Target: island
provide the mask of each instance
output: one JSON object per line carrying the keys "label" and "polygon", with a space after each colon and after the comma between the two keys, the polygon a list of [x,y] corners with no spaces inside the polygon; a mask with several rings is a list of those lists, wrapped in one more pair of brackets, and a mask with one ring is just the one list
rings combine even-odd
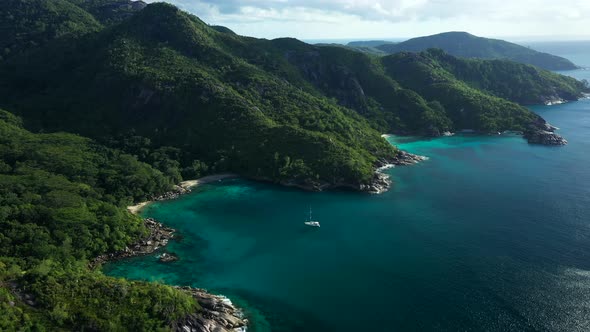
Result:
{"label": "island", "polygon": [[373,45],[373,47],[386,53],[391,54],[399,52],[420,52],[432,48],[439,48],[452,55],[459,57],[470,58],[510,60],[516,62],[537,66],[544,69],[557,71],[562,70],[571,70],[579,68],[575,64],[565,58],[546,53],[540,52],[524,46],[502,40],[479,37],[466,32],[452,31],[428,36],[413,38],[403,42],[395,44],[391,44]]}

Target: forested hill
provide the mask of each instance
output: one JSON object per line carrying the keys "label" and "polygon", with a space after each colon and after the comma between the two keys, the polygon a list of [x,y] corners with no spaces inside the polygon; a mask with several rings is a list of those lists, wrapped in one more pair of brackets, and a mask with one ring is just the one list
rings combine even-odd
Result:
{"label": "forested hill", "polygon": [[199,310],[198,305],[190,296],[167,286],[150,283],[124,281],[107,277],[86,267],[87,260],[103,253],[122,249],[147,232],[138,217],[128,214],[124,207],[129,203],[169,189],[173,180],[134,157],[100,145],[89,139],[66,133],[34,134],[22,128],[22,120],[0,109],[0,331],[122,330],[135,331],[151,331],[166,328],[169,323]]}
{"label": "forested hill", "polygon": [[450,54],[458,57],[488,59],[503,59],[536,66],[549,70],[568,70],[575,69],[578,67],[570,61],[564,58],[546,53],[536,51],[532,49],[516,44],[501,40],[478,37],[465,32],[448,32],[429,36],[415,38],[396,44],[387,44],[375,46],[378,49],[390,54],[406,51],[409,52],[419,52],[424,51],[430,48],[439,48]]}
{"label": "forested hill", "polygon": [[105,26],[119,23],[147,6],[143,1],[118,0],[2,0],[0,4],[0,30],[2,34],[0,41],[0,62],[4,59],[21,55],[23,51],[42,48],[47,42],[58,39],[66,40],[75,39],[92,32],[97,32]]}
{"label": "forested hill", "polygon": [[[443,131],[468,128],[486,131],[523,130],[538,117],[514,102],[543,102],[552,98],[576,99],[584,88],[580,82],[523,65],[513,64],[508,72],[503,62],[468,62],[448,56],[402,54],[379,58],[339,47],[317,47],[292,39],[264,40],[240,36],[227,29],[211,26],[173,6],[161,3],[149,5],[126,18],[115,11],[85,11],[97,7],[75,0],[30,0],[13,7],[3,7],[2,15],[20,22],[49,22],[60,27],[61,34],[42,34],[44,43],[32,45],[20,42],[20,54],[7,57],[0,67],[0,103],[21,115],[30,129],[47,131],[62,130],[82,134],[141,157],[142,142],[149,141],[154,147],[170,147],[166,155],[180,163],[179,167],[159,167],[164,172],[173,173],[194,167],[211,171],[230,171],[257,178],[304,183],[358,186],[372,182],[374,167],[392,158],[396,152],[379,135],[384,132],[439,134]],[[506,86],[518,81],[519,87],[516,93],[488,83],[514,70],[520,74],[504,79]],[[417,72],[400,70],[396,64],[411,62]],[[79,31],[84,22],[97,22],[92,29]],[[34,6],[33,16],[22,7]],[[52,1],[56,4],[50,11],[45,9]],[[185,171],[185,177],[200,173]],[[419,82],[417,74],[426,79]]]}

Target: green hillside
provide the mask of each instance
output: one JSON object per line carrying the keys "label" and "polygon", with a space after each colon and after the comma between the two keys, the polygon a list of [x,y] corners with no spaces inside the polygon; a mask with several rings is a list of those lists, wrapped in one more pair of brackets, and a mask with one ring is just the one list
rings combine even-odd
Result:
{"label": "green hillside", "polygon": [[31,49],[37,49],[50,41],[58,39],[73,39],[91,32],[98,32],[102,25],[89,13],[66,0],[2,0],[0,4],[0,29],[2,33],[0,39],[0,62],[5,59],[21,55],[25,51]]}
{"label": "green hillside", "polygon": [[511,130],[521,131],[541,117],[516,103],[543,103],[554,98],[577,99],[580,91],[587,90],[586,84],[573,79],[528,66],[506,61],[492,60],[475,60],[459,59],[448,55],[437,49],[419,53],[399,53],[383,58],[383,63],[389,76],[397,78],[402,85],[415,91],[428,100],[436,100],[445,108],[447,116],[452,120],[455,128],[464,129],[473,129],[488,132]]}
{"label": "green hillside", "polygon": [[407,52],[419,52],[424,51],[430,48],[439,48],[450,54],[458,57],[488,59],[502,59],[532,65],[549,70],[568,70],[575,69],[578,67],[567,59],[553,55],[536,51],[532,49],[519,45],[501,40],[478,37],[465,32],[448,32],[429,36],[415,38],[396,44],[388,44],[375,47],[389,54],[406,51]]}
{"label": "green hillside", "polygon": [[[522,129],[537,117],[529,111],[500,97],[523,103],[542,102],[551,98],[576,99],[584,87],[570,79],[518,64],[481,61],[477,63],[448,56],[416,56],[405,53],[388,57],[375,57],[341,47],[309,45],[293,39],[264,40],[239,36],[227,29],[209,26],[197,18],[166,4],[152,4],[120,23],[92,34],[86,34],[66,46],[58,39],[40,51],[9,60],[0,69],[0,98],[6,106],[23,116],[28,126],[36,130],[61,130],[79,133],[109,144],[115,136],[144,138],[157,147],[168,146],[175,149],[182,175],[191,176],[191,165],[204,163],[208,171],[231,171],[247,176],[278,181],[293,181],[306,185],[358,186],[371,182],[375,166],[393,157],[396,152],[379,135],[384,132],[437,135],[444,131],[462,129],[497,130]],[[453,82],[449,87],[432,92],[413,70],[396,70],[394,63],[413,62],[417,58],[434,63],[419,67],[428,78],[442,75]],[[515,91],[505,91],[495,78],[504,78],[505,86],[519,86]],[[516,71],[532,74],[509,77],[508,73]],[[115,146],[131,153],[138,147]]]}
{"label": "green hillside", "polygon": [[171,321],[198,310],[198,306],[190,296],[166,286],[148,283],[118,280],[87,269],[86,260],[103,253],[122,249],[147,231],[138,218],[128,213],[124,207],[133,201],[169,189],[172,180],[148,165],[140,162],[135,157],[99,145],[88,139],[67,133],[34,134],[22,128],[20,119],[0,109],[0,309],[0,331],[32,330],[36,331],[77,330],[87,329],[98,330],[154,330],[165,327]]}
{"label": "green hillside", "polygon": [[122,21],[130,17],[137,12],[145,8],[147,5],[144,1],[130,0],[66,0],[80,7],[92,15],[104,25],[111,25]]}
{"label": "green hillside", "polygon": [[453,74],[456,78],[465,82],[472,87],[503,98],[525,105],[542,104],[549,100],[553,100],[562,98],[566,100],[576,100],[579,96],[579,91],[588,89],[587,82],[582,82],[570,77],[557,74],[531,66],[522,66],[515,62],[504,60],[483,61],[476,59],[464,59],[456,58],[445,53],[431,50],[427,54],[439,63],[441,67]]}

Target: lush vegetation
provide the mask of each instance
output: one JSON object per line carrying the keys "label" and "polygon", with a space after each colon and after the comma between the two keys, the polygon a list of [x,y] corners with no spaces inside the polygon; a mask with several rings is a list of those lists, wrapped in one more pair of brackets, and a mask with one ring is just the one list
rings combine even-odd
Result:
{"label": "lush vegetation", "polygon": [[[450,98],[444,91],[428,92],[411,70],[395,70],[393,63],[416,59],[410,54],[375,57],[341,47],[308,45],[293,39],[262,40],[242,37],[223,27],[211,27],[195,17],[166,4],[153,4],[128,18],[115,8],[130,8],[127,1],[105,0],[83,1],[69,0],[101,22],[110,22],[111,27],[82,37],[67,46],[57,42],[27,56],[9,59],[0,70],[0,101],[24,117],[30,129],[74,131],[136,155],[178,181],[183,176],[201,175],[207,172],[231,171],[249,176],[276,180],[296,179],[301,182],[366,183],[371,180],[375,161],[389,158],[396,152],[379,136],[379,132],[398,132],[432,134],[463,128],[499,130],[522,128],[536,116],[501,97],[522,103],[545,97],[576,98],[583,87],[562,76],[512,63],[482,61],[477,64],[442,54],[421,56],[438,65],[421,67],[425,76],[440,76],[439,71],[453,81]],[[150,156],[140,151],[144,143],[159,154]],[[511,71],[528,73],[532,70],[533,74],[507,77]],[[156,162],[157,155],[164,155],[169,162]],[[506,76],[504,86],[496,82]],[[509,92],[505,87],[518,86]]]}
{"label": "lush vegetation", "polygon": [[122,249],[147,232],[139,218],[125,211],[125,206],[136,200],[143,200],[149,195],[168,190],[173,180],[132,156],[97,144],[91,140],[70,134],[33,134],[22,128],[20,119],[0,109],[0,305],[4,312],[0,317],[0,329],[6,331],[31,328],[53,330],[57,328],[107,330],[122,328],[130,330],[153,330],[167,326],[171,321],[199,308],[191,297],[166,286],[108,278],[98,272],[88,271],[85,261],[103,253]]}
{"label": "lush vegetation", "polygon": [[123,20],[127,19],[137,12],[145,8],[146,3],[142,1],[130,0],[66,0],[80,7],[92,15],[104,25],[110,25],[122,22]]}
{"label": "lush vegetation", "polygon": [[[410,53],[401,53],[386,57],[382,60],[389,76],[395,77],[405,86],[416,91],[429,100],[437,100],[444,109],[446,115],[453,123],[456,128],[471,129],[489,132],[494,132],[506,130],[515,130],[522,131],[532,122],[539,117],[520,105],[484,92],[473,87],[466,82],[459,80],[449,71],[445,69],[445,54],[439,50],[432,50],[427,52],[418,54]],[[465,61],[450,57],[454,61]]]}
{"label": "lush vegetation", "polygon": [[[364,183],[371,181],[376,159],[393,157],[395,151],[366,120],[354,112],[312,90],[306,91],[228,51],[229,44],[250,41],[229,32],[220,32],[209,27],[197,18],[166,4],[154,4],[116,27],[72,45],[73,49],[65,49],[60,45],[21,59],[15,59],[5,65],[3,79],[10,82],[1,93],[10,108],[18,111],[33,129],[74,131],[106,142],[111,140],[112,132],[149,139],[156,148],[171,146],[181,150],[178,160],[182,169],[189,168],[195,163],[205,163],[209,171],[231,171],[246,175],[280,180],[294,178],[303,182]],[[235,53],[243,51],[237,46]],[[281,162],[275,162],[277,154]]]}
{"label": "lush vegetation", "polygon": [[532,66],[523,66],[511,61],[503,60],[486,61],[475,59],[468,60],[456,58],[440,51],[431,50],[426,54],[436,61],[442,68],[451,73],[458,79],[477,89],[487,92],[496,96],[522,104],[541,104],[552,99],[576,100],[579,96],[579,91],[588,89],[588,82],[582,82],[570,77],[560,75]]}
{"label": "lush vegetation", "polygon": [[356,41],[350,42],[345,45],[332,44],[329,46],[339,46],[366,53],[368,54],[382,56],[387,55],[388,53],[376,47],[383,45],[391,44],[395,44],[392,42],[380,40],[372,40],[370,41]]}
{"label": "lush vegetation", "polygon": [[449,32],[439,34],[411,39],[397,44],[386,44],[374,47],[389,54],[401,52],[419,52],[424,51],[430,48],[439,48],[450,54],[458,57],[488,59],[503,59],[536,66],[549,70],[569,70],[577,68],[572,62],[564,58],[549,54],[536,51],[532,49],[519,45],[501,40],[478,37],[465,32]]}
{"label": "lush vegetation", "polygon": [[0,4],[0,30],[3,34],[0,38],[0,62],[4,59],[21,55],[25,51],[31,49],[37,49],[52,40],[61,39],[72,39],[100,29],[101,25],[91,14],[65,0],[26,0],[2,0]]}

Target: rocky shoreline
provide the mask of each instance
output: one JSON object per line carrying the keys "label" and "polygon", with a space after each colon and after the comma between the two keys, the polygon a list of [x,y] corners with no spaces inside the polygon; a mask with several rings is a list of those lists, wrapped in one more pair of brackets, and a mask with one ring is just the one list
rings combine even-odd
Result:
{"label": "rocky shoreline", "polygon": [[[358,183],[342,182],[330,183],[326,181],[319,182],[315,181],[311,182],[303,182],[292,179],[281,180],[277,184],[288,187],[293,187],[308,191],[313,191],[317,192],[335,189],[348,189],[375,194],[379,194],[388,190],[391,186],[391,182],[388,175],[383,173],[383,170],[397,166],[403,166],[412,165],[428,159],[427,157],[419,156],[403,151],[399,151],[396,155],[390,159],[383,159],[376,162],[374,175],[370,183],[366,184]],[[246,177],[252,180],[266,182],[276,183],[278,182],[270,178],[257,176],[258,177]]]}
{"label": "rocky shoreline", "polygon": [[[147,218],[143,220],[145,226],[150,232],[148,236],[140,240],[134,244],[126,247],[122,250],[115,252],[101,255],[93,259],[89,264],[92,269],[108,261],[113,261],[138,256],[151,254],[160,248],[166,246],[170,240],[174,238],[176,230],[165,226],[153,218]],[[133,207],[128,208],[131,213],[135,213],[149,202],[175,199],[183,195],[191,192],[191,185],[181,185],[175,185],[172,190],[156,196],[152,196],[149,201],[141,203]],[[175,254],[168,253],[164,253],[158,257],[160,262],[171,262],[179,259]]]}
{"label": "rocky shoreline", "polygon": [[182,195],[187,194],[191,192],[191,188],[186,186],[177,185],[173,185],[173,189],[160,195],[150,197],[149,201],[162,201],[175,199],[181,196]]}
{"label": "rocky shoreline", "polygon": [[[228,298],[223,296],[210,294],[206,290],[188,287],[174,286],[173,287],[192,295],[200,306],[200,310],[171,323],[171,327],[174,331],[183,332],[246,332],[248,322],[240,309],[236,308]],[[143,221],[150,234],[136,243],[116,252],[98,256],[89,263],[89,268],[94,269],[109,261],[114,261],[139,256],[149,255],[168,244],[170,240],[174,239],[176,230],[165,226],[161,223],[152,218],[147,218]],[[190,187],[175,186],[173,191],[152,198],[159,201],[173,199],[190,192]],[[178,260],[178,256],[172,253],[162,253],[158,258],[161,263],[168,263]]]}
{"label": "rocky shoreline", "polygon": [[531,125],[524,133],[523,137],[527,140],[529,144],[540,144],[545,145],[560,146],[565,145],[569,142],[560,135],[554,132],[559,129],[553,126],[546,122],[542,119],[540,119]]}
{"label": "rocky shoreline", "polygon": [[545,131],[540,130],[534,131],[526,132],[524,136],[530,144],[536,144],[547,145],[560,146],[565,145],[569,142],[558,134],[550,131]]}
{"label": "rocky shoreline", "polygon": [[[171,323],[172,330],[180,332],[244,332],[248,323],[241,310],[235,307],[227,297],[211,294],[202,289],[188,287],[172,286],[177,289],[189,293],[200,305],[201,309],[178,320]],[[164,226],[152,218],[148,218],[143,221],[150,231],[150,235],[133,245],[127,247],[123,250],[117,252],[99,256],[90,262],[90,268],[94,269],[108,261],[113,261],[133,257],[151,254],[160,248],[168,244],[169,240],[173,239],[175,230]],[[159,259],[162,262],[169,262],[177,260],[177,256],[173,254],[163,253]],[[32,301],[30,305],[34,305]]]}
{"label": "rocky shoreline", "polygon": [[[90,268],[94,269],[108,261],[113,261],[138,256],[148,255],[153,253],[160,248],[166,246],[170,240],[174,238],[176,230],[165,226],[153,218],[147,218],[143,220],[145,226],[149,231],[149,235],[140,240],[136,243],[126,247],[122,250],[115,252],[101,255],[93,259],[89,264]],[[169,191],[157,196],[152,196],[149,201],[141,203],[128,209],[131,213],[135,213],[149,202],[169,200],[175,199],[183,195],[191,192],[191,187],[197,183],[194,181],[187,181],[175,186]],[[158,258],[162,262],[171,262],[179,259],[176,255],[169,253],[164,253]],[[215,177],[215,179],[223,177],[227,177],[230,175],[225,174],[221,175],[211,176],[211,178]]]}
{"label": "rocky shoreline", "polygon": [[387,191],[391,186],[392,183],[388,175],[383,173],[384,170],[397,166],[406,166],[413,165],[428,159],[427,157],[416,155],[405,151],[399,150],[395,157],[389,160],[378,160],[377,167],[374,177],[370,184],[366,185],[360,185],[360,190],[375,194],[380,194]]}
{"label": "rocky shoreline", "polygon": [[140,240],[136,243],[126,247],[122,250],[115,252],[101,255],[96,257],[89,264],[89,266],[92,270],[108,261],[114,261],[127,258],[151,254],[160,248],[166,246],[170,240],[174,238],[174,234],[176,230],[165,226],[152,218],[148,218],[143,220],[146,227],[150,232],[148,236]]}
{"label": "rocky shoreline", "polygon": [[211,294],[204,290],[196,288],[175,286],[175,288],[188,293],[192,295],[200,305],[202,310],[186,316],[176,321],[171,324],[173,331],[184,332],[214,332],[245,331],[248,321],[244,316],[241,310],[235,307],[227,297]]}
{"label": "rocky shoreline", "polygon": [[178,184],[173,186],[171,190],[162,194],[149,197],[149,200],[127,208],[129,212],[134,214],[138,214],[143,207],[152,202],[157,201],[161,201],[175,199],[182,195],[187,194],[192,192],[192,188],[199,185],[222,180],[225,179],[238,177],[238,175],[233,173],[220,173],[222,174],[217,174],[205,176],[195,180],[190,180],[184,181]]}
{"label": "rocky shoreline", "polygon": [[396,166],[404,166],[416,164],[420,162],[424,161],[428,159],[428,157],[422,156],[417,155],[403,151],[400,150],[398,153],[390,163]]}

